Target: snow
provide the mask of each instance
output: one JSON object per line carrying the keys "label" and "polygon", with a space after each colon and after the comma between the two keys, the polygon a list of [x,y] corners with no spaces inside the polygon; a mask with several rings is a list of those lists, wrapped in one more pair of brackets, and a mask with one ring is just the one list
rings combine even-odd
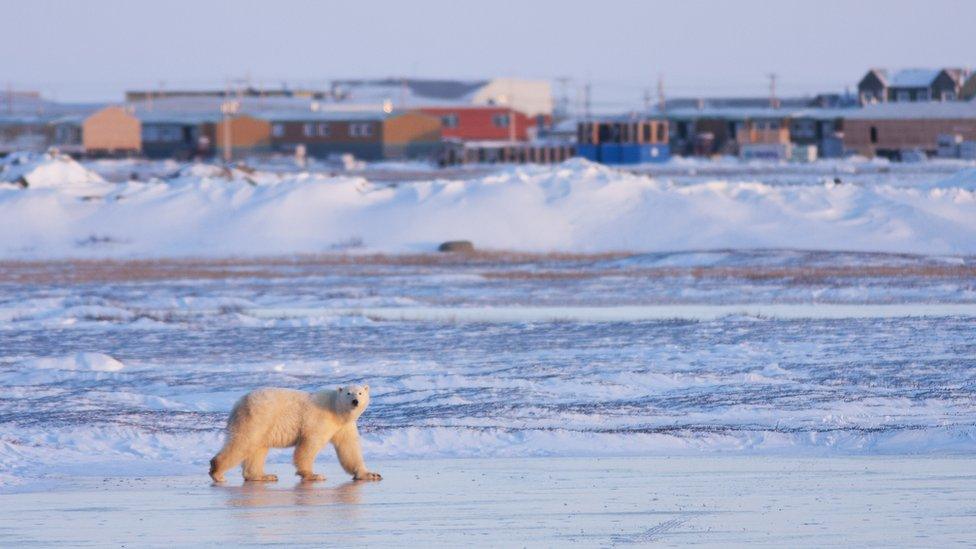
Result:
{"label": "snow", "polygon": [[[466,179],[432,179],[391,184],[374,182],[366,177],[303,172],[276,173],[193,164],[170,178],[113,185],[103,198],[82,200],[68,188],[89,180],[87,173],[72,176],[62,185],[47,175],[37,187],[0,189],[0,256],[26,258],[227,255],[270,255],[328,252],[355,240],[366,250],[396,252],[433,250],[442,240],[471,239],[478,248],[535,251],[656,251],[727,248],[787,248],[955,254],[976,253],[976,194],[969,179],[932,180],[928,185],[906,186],[886,182],[855,184],[783,185],[750,180],[716,178],[688,184],[612,169],[577,159],[560,165],[507,167]],[[75,173],[77,164],[51,158],[37,164],[36,172],[48,173],[62,163]]]}
{"label": "snow", "polygon": [[938,69],[913,68],[900,70],[892,76],[889,87],[907,87],[911,88],[926,87],[930,86],[939,73]]}
{"label": "snow", "polygon": [[125,367],[121,362],[103,353],[81,352],[67,357],[39,358],[28,360],[21,363],[17,366],[23,370],[46,369],[82,371],[109,372],[116,372],[121,370]]}
{"label": "snow", "polygon": [[[258,386],[282,386],[308,390],[366,381],[376,392],[360,426],[368,459],[565,456],[847,456],[971,454],[976,447],[972,332],[976,327],[976,289],[972,275],[976,249],[976,209],[971,166],[929,164],[908,168],[859,162],[796,168],[804,182],[776,180],[788,167],[721,162],[718,168],[698,162],[675,163],[653,176],[573,161],[559,165],[494,168],[484,173],[433,172],[428,179],[380,183],[368,176],[188,165],[137,181],[112,184],[79,178],[0,188],[0,256],[7,258],[209,256],[191,261],[113,262],[7,262],[0,273],[0,399],[5,403],[0,440],[0,483],[36,483],[41,475],[201,473],[221,441],[222,428],[235,399]],[[457,262],[444,255],[371,257],[363,251],[431,251],[441,240],[468,238],[481,248],[583,251],[634,250],[636,255],[480,257]],[[352,253],[275,261],[247,256],[334,251],[345,245]],[[30,159],[33,174],[68,163],[50,155]],[[104,194],[77,193],[73,184],[106,186]],[[842,174],[846,183],[823,182],[824,172]],[[273,452],[272,465],[288,463],[287,452]]]}
{"label": "snow", "polygon": [[84,167],[69,156],[52,151],[40,154],[30,153],[16,153],[0,159],[0,183],[7,183],[31,189],[43,189],[52,188],[66,194],[74,196],[83,193],[99,194],[107,192],[112,187],[96,173]]}
{"label": "snow", "polygon": [[[222,428],[235,399],[259,386],[280,386],[311,390],[351,383],[368,382],[375,395],[360,424],[368,459],[423,459],[446,457],[785,455],[812,456],[969,454],[976,449],[973,346],[976,312],[972,257],[726,250],[558,260],[546,256],[525,262],[437,263],[357,263],[196,261],[191,276],[60,283],[61,273],[85,267],[74,263],[7,265],[0,291],[0,394],[5,405],[0,440],[0,483],[32,483],[45,474],[123,474],[202,473],[222,438]],[[152,268],[165,273],[183,263],[157,261]],[[276,450],[270,462],[287,465],[289,453]],[[107,267],[125,273],[129,263]]]}

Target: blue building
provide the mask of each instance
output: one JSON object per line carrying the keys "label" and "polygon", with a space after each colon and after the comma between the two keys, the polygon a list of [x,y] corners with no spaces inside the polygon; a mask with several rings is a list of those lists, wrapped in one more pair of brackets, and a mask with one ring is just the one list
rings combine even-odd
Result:
{"label": "blue building", "polygon": [[577,155],[592,161],[608,164],[635,164],[667,161],[670,157],[668,123],[665,119],[631,116],[625,116],[584,121],[578,124],[577,141]]}

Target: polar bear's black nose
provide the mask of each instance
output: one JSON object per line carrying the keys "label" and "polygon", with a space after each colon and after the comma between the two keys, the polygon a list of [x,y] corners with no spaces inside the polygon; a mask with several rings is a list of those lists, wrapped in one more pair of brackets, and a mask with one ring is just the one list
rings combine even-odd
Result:
{"label": "polar bear's black nose", "polygon": [[353,399],[351,402],[354,407],[359,405],[359,400],[357,399]]}

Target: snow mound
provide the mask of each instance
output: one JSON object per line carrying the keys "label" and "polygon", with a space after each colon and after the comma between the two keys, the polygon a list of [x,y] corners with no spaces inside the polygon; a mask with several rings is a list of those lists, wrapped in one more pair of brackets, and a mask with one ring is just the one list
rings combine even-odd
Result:
{"label": "snow mound", "polygon": [[197,162],[183,166],[169,178],[175,183],[192,183],[202,181],[209,181],[243,183],[254,185],[275,183],[282,179],[276,174],[257,170],[245,165],[228,165]]}
{"label": "snow mound", "polygon": [[17,153],[0,160],[0,181],[31,189],[44,188],[55,188],[63,190],[102,192],[108,191],[112,187],[98,174],[84,167],[69,156],[52,150],[42,154],[30,153]]}
{"label": "snow mound", "polygon": [[976,168],[968,168],[961,170],[947,178],[933,183],[925,187],[927,189],[961,189],[969,191],[976,191]]}
{"label": "snow mound", "polygon": [[124,367],[123,363],[108,355],[102,353],[88,352],[80,352],[73,355],[62,357],[37,358],[23,362],[19,365],[25,370],[37,369],[50,370],[113,372],[121,371]]}
{"label": "snow mound", "polygon": [[662,251],[752,248],[779,248],[937,254],[976,254],[976,192],[963,173],[932,188],[879,184],[851,185],[787,185],[748,181],[711,180],[681,185],[576,159],[558,165],[504,167],[481,177],[401,182],[395,185],[373,183],[363,177],[335,176],[303,172],[279,174],[202,164],[189,165],[166,184],[121,186],[104,201],[62,200],[60,194],[0,193],[0,257],[255,255],[335,252],[346,242],[360,242],[363,249],[384,252],[434,251],[439,243],[449,240],[471,240],[478,248],[541,252]]}

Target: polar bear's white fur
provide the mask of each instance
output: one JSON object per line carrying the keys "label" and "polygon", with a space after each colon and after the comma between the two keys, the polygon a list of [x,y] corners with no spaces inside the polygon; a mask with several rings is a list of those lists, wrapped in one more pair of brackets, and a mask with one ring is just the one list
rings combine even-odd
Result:
{"label": "polar bear's white fur", "polygon": [[270,448],[295,447],[293,459],[297,475],[306,481],[318,481],[326,478],[313,472],[315,457],[326,443],[332,442],[342,468],[357,480],[380,480],[380,475],[367,469],[363,459],[356,421],[369,404],[369,386],[365,385],[344,387],[313,393],[281,388],[267,388],[254,391],[244,396],[235,404],[228,422],[226,442],[221,450],[211,461],[210,475],[215,482],[223,482],[225,472],[243,462],[243,476],[246,481],[277,481],[277,476],[264,473],[265,458]]}

